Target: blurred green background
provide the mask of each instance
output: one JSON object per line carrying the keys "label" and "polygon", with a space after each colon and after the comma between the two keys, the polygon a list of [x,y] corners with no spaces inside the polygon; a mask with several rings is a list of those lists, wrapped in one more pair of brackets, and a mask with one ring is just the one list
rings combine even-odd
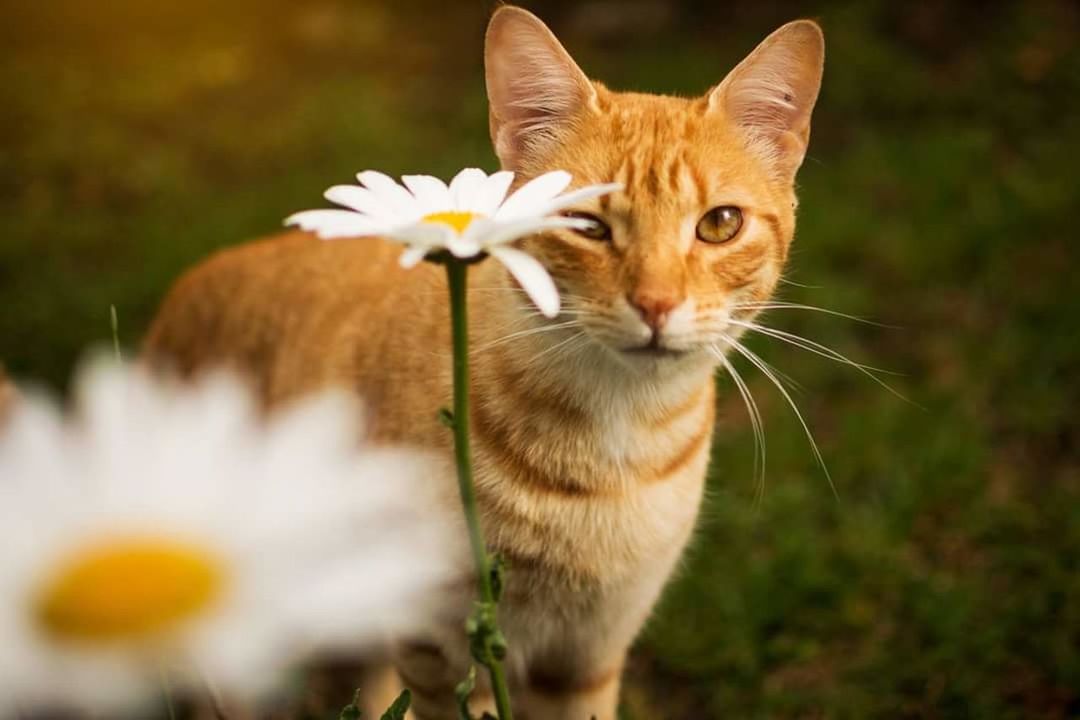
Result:
{"label": "blurred green background", "polygon": [[[768,432],[767,487],[758,500],[749,427],[738,395],[724,378],[713,474],[698,541],[635,652],[624,695],[628,718],[798,717],[1059,718],[1080,716],[1080,348],[1076,221],[1080,152],[1080,12],[1074,2],[951,3],[587,0],[525,3],[549,22],[588,73],[617,88],[688,94],[704,91],[779,23],[804,15],[820,19],[827,35],[828,63],[808,160],[801,172],[800,227],[783,298],[851,313],[897,327],[863,325],[827,315],[789,310],[771,314],[772,325],[815,339],[859,360],[902,373],[889,380],[914,402],[900,401],[851,369],[759,337],[750,346],[803,385],[797,399],[821,445],[840,498],[834,497],[788,408],[762,377],[752,380]],[[480,47],[490,2],[101,1],[13,1],[0,4],[0,353],[13,375],[62,387],[82,349],[109,340],[109,305],[118,307],[122,342],[134,348],[169,281],[214,248],[275,231],[286,213],[319,204],[321,190],[363,168],[448,174],[465,165],[495,166],[487,137]]]}

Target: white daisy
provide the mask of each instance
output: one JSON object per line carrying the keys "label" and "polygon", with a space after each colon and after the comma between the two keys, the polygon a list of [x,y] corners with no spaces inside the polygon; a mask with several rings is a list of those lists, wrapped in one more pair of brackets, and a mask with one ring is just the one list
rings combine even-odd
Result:
{"label": "white daisy", "polygon": [[247,698],[268,688],[288,663],[325,644],[371,642],[384,631],[425,621],[423,604],[448,571],[447,535],[420,513],[425,480],[435,471],[434,461],[410,452],[358,448],[356,408],[340,395],[321,396],[265,422],[237,383],[221,376],[186,390],[157,383],[138,371],[97,364],[79,380],[77,415],[66,421],[48,404],[30,397],[15,407],[0,437],[0,715],[56,704],[105,712],[127,709],[156,695],[163,672],[171,685],[190,688],[208,682],[230,695]]}
{"label": "white daisy", "polygon": [[562,194],[571,182],[571,174],[557,170],[537,176],[506,197],[515,173],[503,170],[490,175],[479,169],[467,168],[458,173],[448,186],[440,179],[425,175],[402,176],[403,186],[384,174],[370,170],[357,174],[361,186],[343,185],[331,187],[324,196],[348,210],[312,210],[295,213],[284,222],[315,232],[323,239],[377,235],[403,242],[409,246],[400,258],[403,266],[412,267],[430,253],[446,250],[459,259],[468,259],[487,253],[503,263],[540,310],[550,318],[558,314],[559,300],[556,288],[544,267],[529,255],[508,245],[513,241],[535,233],[558,228],[588,228],[589,220],[557,216],[558,212],[582,201],[621,189],[619,184],[590,185]]}

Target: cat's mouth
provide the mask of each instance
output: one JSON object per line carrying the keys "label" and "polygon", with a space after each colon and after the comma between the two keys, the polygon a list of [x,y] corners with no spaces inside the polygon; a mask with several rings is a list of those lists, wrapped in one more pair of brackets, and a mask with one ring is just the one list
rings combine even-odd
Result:
{"label": "cat's mouth", "polygon": [[621,348],[622,353],[629,355],[656,358],[676,358],[685,355],[687,351],[670,348],[660,344],[655,339],[644,345],[634,346]]}

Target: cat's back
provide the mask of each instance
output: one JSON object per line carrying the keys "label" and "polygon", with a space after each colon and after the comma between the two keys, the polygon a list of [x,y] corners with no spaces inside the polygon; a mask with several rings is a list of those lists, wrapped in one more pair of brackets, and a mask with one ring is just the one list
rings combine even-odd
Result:
{"label": "cat's back", "polygon": [[401,247],[377,238],[327,242],[298,230],[221,250],[182,275],[167,294],[144,342],[144,356],[152,363],[187,376],[209,366],[231,366],[251,377],[269,403],[327,383],[327,375],[337,363],[341,328],[362,324],[364,333],[374,340],[388,332],[395,306],[403,314],[417,309],[406,299],[426,293],[416,290],[430,283],[428,268],[405,272],[397,262]]}

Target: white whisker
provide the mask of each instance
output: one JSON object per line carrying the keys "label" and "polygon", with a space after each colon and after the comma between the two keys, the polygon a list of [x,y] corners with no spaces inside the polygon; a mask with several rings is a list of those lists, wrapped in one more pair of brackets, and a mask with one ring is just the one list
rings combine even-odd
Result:
{"label": "white whisker", "polygon": [[830,309],[796,303],[777,301],[763,301],[765,302],[736,303],[731,306],[733,310],[756,310],[760,311],[784,309],[793,309],[817,312],[847,319],[864,324],[887,328],[897,328],[897,326],[881,323],[857,316]]}
{"label": "white whisker", "polygon": [[740,394],[746,407],[752,426],[755,444],[754,463],[755,471],[758,481],[758,497],[756,502],[761,503],[764,497],[765,487],[765,471],[766,447],[764,425],[759,409],[746,383],[720,349],[711,344],[708,349],[719,361],[730,375]]}
{"label": "white whisker", "polygon": [[722,334],[721,338],[731,347],[741,354],[764,374],[778,389],[793,411],[803,429],[815,457],[824,472],[834,496],[838,500],[839,496],[821,452],[804,417],[788,391],[763,360],[740,343],[726,334]]}
{"label": "white whisker", "polygon": [[571,349],[565,347],[574,340],[588,340],[587,334],[582,331],[579,331],[574,334],[547,348],[527,359],[527,367],[534,367],[541,358],[553,352],[566,348],[564,351]]}
{"label": "white whisker", "polygon": [[778,282],[792,286],[807,289],[822,289],[823,286],[806,284],[795,281],[787,278],[781,277]]}
{"label": "white whisker", "polygon": [[581,324],[575,320],[568,320],[568,321],[535,327],[513,332],[489,342],[471,349],[470,352],[475,353],[484,352],[500,345],[525,337],[542,333],[567,329]]}
{"label": "white whisker", "polygon": [[895,396],[907,402],[912,402],[873,373],[895,374],[883,369],[861,364],[822,344],[796,334],[774,328],[763,326],[759,324],[731,319],[729,323],[781,341],[842,364],[849,365],[868,377]]}

